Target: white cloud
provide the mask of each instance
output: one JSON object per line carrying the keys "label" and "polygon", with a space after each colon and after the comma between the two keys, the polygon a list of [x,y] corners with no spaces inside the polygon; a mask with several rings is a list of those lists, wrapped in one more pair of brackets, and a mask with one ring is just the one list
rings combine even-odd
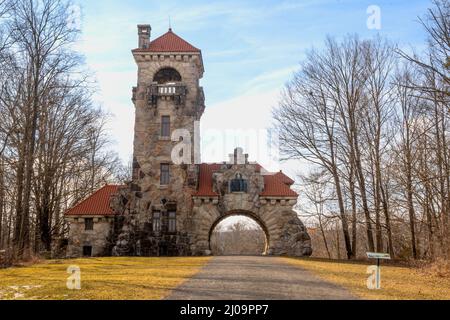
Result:
{"label": "white cloud", "polygon": [[97,76],[100,90],[96,98],[97,101],[101,101],[104,107],[112,116],[107,128],[116,146],[115,148],[123,162],[127,163],[131,158],[132,154],[134,131],[134,106],[131,100],[131,89],[136,80],[136,73],[131,71],[119,72],[114,72],[98,71]]}
{"label": "white cloud", "polygon": [[273,107],[277,105],[279,93],[278,89],[265,92],[260,92],[253,94],[247,94],[239,96],[230,100],[224,101],[207,108],[201,122],[202,152],[202,161],[207,162],[220,162],[228,160],[228,155],[237,147],[243,147],[245,153],[249,153],[250,157],[250,161],[257,161],[271,170],[278,168],[277,153],[273,148],[273,143],[277,143],[276,139],[270,140],[267,136],[271,133],[267,131],[272,127],[271,113]]}
{"label": "white cloud", "polygon": [[285,68],[274,70],[268,71],[270,72],[265,72],[261,74],[247,82],[244,86],[244,90],[251,92],[265,92],[262,90],[272,87],[278,87],[291,78],[292,75],[298,68],[297,64],[293,66],[290,66]]}

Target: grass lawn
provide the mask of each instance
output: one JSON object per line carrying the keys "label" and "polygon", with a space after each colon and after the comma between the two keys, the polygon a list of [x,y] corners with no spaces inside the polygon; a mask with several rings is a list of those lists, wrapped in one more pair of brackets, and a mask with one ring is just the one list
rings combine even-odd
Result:
{"label": "grass lawn", "polygon": [[332,282],[347,288],[355,295],[364,299],[383,299],[387,300],[400,299],[412,299],[416,300],[431,299],[450,299],[450,278],[440,276],[418,269],[398,266],[386,265],[381,266],[381,290],[368,290],[366,283],[369,274],[366,274],[368,263],[324,260],[325,259],[283,258],[289,263],[303,268],[312,272],[322,279]]}
{"label": "grass lawn", "polygon": [[[206,257],[146,258],[117,258],[98,258],[63,260],[51,260],[30,266],[5,269],[0,269],[0,299],[49,299],[53,300],[68,299],[121,299],[161,299],[168,295],[169,291],[197,273],[206,262],[210,259]],[[69,290],[66,285],[67,278],[71,275],[67,273],[67,268],[72,265],[79,266],[81,273],[81,290]]]}

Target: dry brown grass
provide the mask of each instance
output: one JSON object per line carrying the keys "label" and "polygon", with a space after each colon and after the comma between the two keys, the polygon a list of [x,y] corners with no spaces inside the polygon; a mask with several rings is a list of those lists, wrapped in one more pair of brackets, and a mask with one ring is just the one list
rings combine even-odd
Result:
{"label": "dry brown grass", "polygon": [[450,277],[446,276],[444,267],[416,268],[404,266],[386,265],[382,265],[381,270],[381,284],[382,288],[379,290],[368,290],[366,283],[368,275],[366,273],[367,267],[371,263],[361,262],[333,261],[322,259],[310,259],[284,258],[289,263],[311,271],[322,279],[332,282],[347,288],[356,295],[364,299],[409,300],[424,300],[439,299],[450,300]]}
{"label": "dry brown grass", "polygon": [[[118,299],[122,300],[135,299],[161,299],[168,295],[172,289],[197,273],[206,262],[210,259],[206,257],[160,258],[137,258],[121,257],[119,258],[98,258],[63,260],[52,260],[32,265],[4,269],[0,269],[0,299],[31,299],[64,300],[68,299],[83,300],[103,300]],[[66,269],[72,265],[80,266],[81,272],[81,290],[69,290],[65,284],[69,275]]]}
{"label": "dry brown grass", "polygon": [[431,263],[427,263],[421,266],[421,271],[429,275],[445,278],[450,278],[450,261],[445,259],[439,259]]}

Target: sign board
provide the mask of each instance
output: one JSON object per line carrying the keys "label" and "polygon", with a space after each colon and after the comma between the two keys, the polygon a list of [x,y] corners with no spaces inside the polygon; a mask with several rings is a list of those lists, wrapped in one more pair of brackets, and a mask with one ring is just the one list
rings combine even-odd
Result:
{"label": "sign board", "polygon": [[389,260],[391,259],[390,254],[386,253],[367,252],[367,257],[370,259],[376,259],[377,261],[377,265],[375,266],[369,266],[366,272],[371,274],[367,281],[367,285],[368,289],[381,289],[381,275],[380,260],[382,259]]}
{"label": "sign board", "polygon": [[389,254],[387,253],[381,253],[367,252],[367,257],[370,259],[383,259],[390,260],[391,258]]}

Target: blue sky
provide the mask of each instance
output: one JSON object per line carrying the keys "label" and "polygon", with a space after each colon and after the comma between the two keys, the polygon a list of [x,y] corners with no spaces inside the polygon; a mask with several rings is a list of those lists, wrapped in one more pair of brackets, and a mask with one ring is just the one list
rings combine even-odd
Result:
{"label": "blue sky", "polygon": [[[283,85],[297,68],[306,51],[312,47],[320,48],[327,35],[341,37],[349,33],[356,33],[365,38],[379,33],[404,47],[422,48],[425,42],[425,35],[416,17],[423,15],[430,4],[429,0],[389,1],[334,0],[262,1],[148,1],[139,0],[121,1],[105,0],[89,1],[75,0],[75,4],[80,4],[82,14],[81,25],[83,34],[78,47],[86,57],[86,62],[97,78],[99,91],[96,98],[113,116],[109,129],[115,142],[115,148],[125,162],[131,158],[134,120],[133,106],[130,100],[132,87],[136,82],[136,67],[130,52],[137,44],[137,24],[151,23],[153,39],[167,31],[170,17],[173,31],[202,51],[206,71],[202,83],[206,96],[207,110],[202,120],[202,130],[234,128],[246,128],[263,129],[270,126],[270,109],[276,105],[279,92]],[[366,25],[368,15],[366,11],[371,4],[381,8],[381,30],[369,30]],[[230,150],[206,155],[205,161],[221,161]],[[251,154],[251,160],[261,160]],[[293,172],[294,168],[288,166],[286,170]]]}

